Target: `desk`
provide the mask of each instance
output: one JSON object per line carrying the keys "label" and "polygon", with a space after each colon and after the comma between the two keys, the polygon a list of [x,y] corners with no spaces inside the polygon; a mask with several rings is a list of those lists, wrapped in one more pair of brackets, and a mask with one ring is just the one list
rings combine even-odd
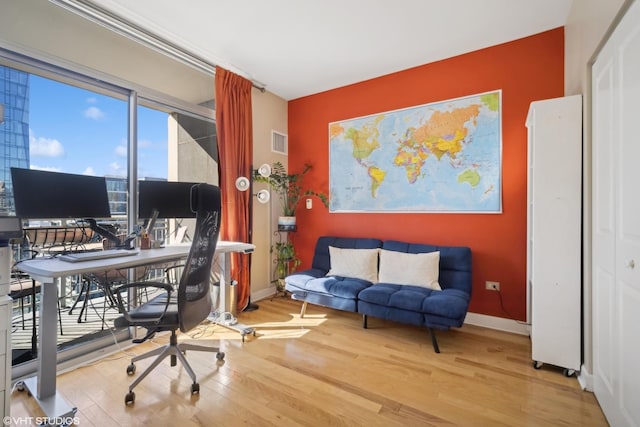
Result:
{"label": "desk", "polygon": [[[178,261],[187,257],[190,249],[190,243],[167,246],[159,249],[140,250],[138,255],[71,263],[54,258],[39,258],[22,261],[16,265],[17,269],[28,274],[34,279],[42,283],[41,289],[38,366],[37,376],[25,380],[24,384],[38,402],[46,417],[52,418],[61,417],[73,417],[77,409],[71,407],[56,391],[57,357],[57,295],[55,283],[58,278],[92,272],[127,268]],[[223,257],[224,275],[228,274],[229,268],[228,257],[224,257],[224,253],[235,252],[251,253],[254,249],[255,245],[238,242],[218,241],[216,248],[216,255]],[[225,298],[221,291],[220,299]]]}

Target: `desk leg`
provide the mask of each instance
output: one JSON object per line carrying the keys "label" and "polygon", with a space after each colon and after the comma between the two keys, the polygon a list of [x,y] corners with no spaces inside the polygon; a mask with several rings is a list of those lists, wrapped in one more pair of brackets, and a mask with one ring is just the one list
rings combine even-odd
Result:
{"label": "desk leg", "polygon": [[220,311],[226,311],[228,298],[227,293],[226,284],[228,269],[228,258],[225,253],[219,253],[217,256],[219,257],[218,261],[218,265],[222,265],[222,271],[220,271],[220,284],[219,301],[219,305]]}
{"label": "desk leg", "polygon": [[219,274],[219,287],[218,291],[217,300],[218,307],[214,307],[212,308],[223,312],[228,311],[227,302],[229,297],[227,294],[226,286],[226,282],[228,274],[230,268],[229,263],[229,259],[224,252],[220,252],[215,254],[214,262],[212,267],[214,271]]}
{"label": "desk leg", "polygon": [[57,295],[55,283],[41,283],[41,290],[39,333],[39,343],[38,368],[37,376],[25,380],[24,384],[35,398],[46,417],[53,419],[59,417],[72,417],[78,408],[72,408],[62,397],[57,395],[56,390],[57,358]]}
{"label": "desk leg", "polygon": [[[225,287],[226,280],[230,280],[230,258],[226,253],[222,252],[215,255],[218,257],[218,263],[215,265],[223,265],[222,270],[220,272],[219,306],[223,312],[226,310],[227,300],[229,297],[226,293],[226,285]],[[243,342],[246,334],[251,334],[255,337],[255,329],[247,325],[239,323],[229,324],[220,321],[220,319],[212,318],[213,322],[220,325],[237,332],[241,334]],[[233,302],[237,304],[234,298]],[[229,307],[231,312],[231,307]]]}

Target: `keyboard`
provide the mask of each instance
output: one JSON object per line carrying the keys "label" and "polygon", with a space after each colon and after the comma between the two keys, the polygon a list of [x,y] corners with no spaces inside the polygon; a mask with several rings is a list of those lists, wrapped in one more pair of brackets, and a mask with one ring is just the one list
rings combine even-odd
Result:
{"label": "keyboard", "polygon": [[109,249],[107,250],[91,251],[74,253],[70,253],[58,256],[58,259],[68,262],[81,262],[86,261],[106,259],[127,256],[131,256],[136,255],[140,252],[137,250],[113,249]]}

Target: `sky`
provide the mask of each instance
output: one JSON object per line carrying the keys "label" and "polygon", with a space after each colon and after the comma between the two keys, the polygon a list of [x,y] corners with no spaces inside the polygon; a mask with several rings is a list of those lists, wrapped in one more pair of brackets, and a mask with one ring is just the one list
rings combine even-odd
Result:
{"label": "sky", "polygon": [[[101,176],[127,176],[127,101],[121,100],[30,74],[29,112],[30,152],[30,168],[35,169]],[[139,106],[138,113],[138,177],[167,178],[167,113]]]}

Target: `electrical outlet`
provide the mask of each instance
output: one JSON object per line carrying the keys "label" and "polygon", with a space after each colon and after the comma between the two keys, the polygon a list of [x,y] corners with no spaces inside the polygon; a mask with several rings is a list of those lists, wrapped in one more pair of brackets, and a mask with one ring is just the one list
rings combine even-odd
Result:
{"label": "electrical outlet", "polygon": [[307,200],[306,198],[306,209],[312,209],[312,199],[308,198]]}
{"label": "electrical outlet", "polygon": [[499,282],[491,281],[486,281],[485,286],[487,290],[498,291],[500,290],[500,284]]}

